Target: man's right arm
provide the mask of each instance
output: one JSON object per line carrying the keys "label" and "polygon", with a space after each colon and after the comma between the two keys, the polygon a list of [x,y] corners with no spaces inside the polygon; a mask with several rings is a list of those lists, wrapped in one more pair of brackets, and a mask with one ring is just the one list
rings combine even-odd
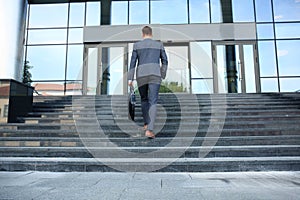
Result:
{"label": "man's right arm", "polygon": [[130,67],[128,73],[128,81],[130,87],[132,84],[132,82],[134,78],[135,70],[137,59],[137,50],[134,44],[133,49],[133,50],[131,58]]}

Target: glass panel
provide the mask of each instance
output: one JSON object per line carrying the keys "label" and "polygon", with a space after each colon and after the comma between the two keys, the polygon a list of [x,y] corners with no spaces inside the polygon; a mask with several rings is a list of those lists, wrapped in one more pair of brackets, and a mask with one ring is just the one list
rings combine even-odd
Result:
{"label": "glass panel", "polygon": [[151,24],[181,24],[188,23],[188,16],[187,9],[188,11],[187,4],[187,0],[166,0],[162,1],[151,1]]}
{"label": "glass panel", "polygon": [[[300,36],[300,23],[278,23],[280,24],[275,24],[276,32],[276,38],[279,39],[297,38],[299,38]],[[299,5],[300,7],[300,4]]]}
{"label": "glass panel", "polygon": [[247,93],[256,93],[256,82],[255,75],[254,58],[253,45],[243,45],[244,57],[245,76],[246,90]]}
{"label": "glass panel", "polygon": [[279,76],[300,76],[300,58],[299,54],[300,50],[300,40],[290,40],[288,41],[277,41],[277,50],[278,60],[279,72]]}
{"label": "glass panel", "polygon": [[84,26],[85,3],[71,3],[70,6],[70,17],[69,26],[71,27],[82,26],[80,27]]}
{"label": "glass panel", "polygon": [[186,46],[166,46],[165,48],[169,62],[167,76],[163,83],[166,87],[170,89],[174,92],[189,92],[190,90],[190,77],[188,67],[188,47]]}
{"label": "glass panel", "polygon": [[64,95],[64,82],[33,82],[32,85],[38,93],[39,95],[48,96],[60,96]]}
{"label": "glass panel", "polygon": [[30,7],[30,12],[29,27],[32,28],[37,28],[56,27],[67,27],[68,11],[68,4],[31,4]]}
{"label": "glass panel", "polygon": [[70,82],[66,82],[66,91],[65,95],[82,95],[82,91],[83,87],[82,85],[82,81],[68,81]]}
{"label": "glass panel", "polygon": [[87,2],[86,17],[86,25],[89,26],[99,26],[100,24],[100,11],[101,7],[100,2]]}
{"label": "glass panel", "polygon": [[259,41],[258,44],[259,61],[260,75],[261,77],[276,76],[277,76],[276,57],[275,50],[275,46],[274,41]]}
{"label": "glass panel", "polygon": [[111,21],[111,24],[114,25],[124,25],[128,24],[128,2],[126,1],[112,1]]}
{"label": "glass panel", "polygon": [[65,78],[65,69],[66,49],[66,45],[55,45],[51,46],[28,46],[27,59],[33,67],[31,70],[32,76],[32,80],[64,80]]}
{"label": "glass panel", "polygon": [[97,80],[98,70],[98,49],[97,47],[95,48],[88,48],[88,53],[87,78],[87,95],[96,95],[97,86],[98,78]]}
{"label": "glass panel", "polygon": [[300,21],[300,1],[298,0],[273,0],[274,8],[274,15],[275,21]]}
{"label": "glass panel", "polygon": [[45,29],[43,30],[29,30],[28,33],[28,44],[64,44],[66,43],[67,29]]}
{"label": "glass panel", "polygon": [[273,24],[257,24],[257,33],[258,39],[274,39],[274,37]]}
{"label": "glass panel", "polygon": [[280,81],[280,91],[283,92],[295,92],[299,90],[300,90],[300,78],[281,78]]}
{"label": "glass panel", "polygon": [[149,1],[129,1],[130,6],[129,11],[129,24],[148,24],[149,22]]}
{"label": "glass panel", "polygon": [[261,92],[278,92],[278,82],[277,78],[261,78]]}
{"label": "glass panel", "polygon": [[69,45],[68,47],[67,70],[67,80],[82,80],[82,75],[83,57],[83,45]]}
{"label": "glass panel", "polygon": [[213,77],[213,73],[212,69],[213,69],[212,65],[211,46],[211,42],[192,42],[190,43],[191,61],[191,74],[192,78],[211,78]]}
{"label": "glass panel", "polygon": [[83,29],[81,28],[70,28],[69,31],[69,39],[68,37],[69,43],[83,43]]}
{"label": "glass panel", "polygon": [[206,79],[202,80],[192,80],[192,93],[195,94],[205,94],[209,93],[207,94],[213,93],[213,80],[211,79]]}
{"label": "glass panel", "polygon": [[227,78],[226,61],[226,57],[225,46],[218,45],[217,47],[216,45],[217,56],[217,60],[215,64],[217,65],[217,77],[216,77],[218,81],[218,85],[219,93],[227,93],[228,91],[227,82]]}
{"label": "glass panel", "polygon": [[222,13],[221,4],[220,0],[212,0],[210,1],[211,3],[211,17],[212,23],[219,23],[223,22]]}
{"label": "glass panel", "polygon": [[272,9],[271,0],[255,0],[256,17],[256,21],[259,22],[271,22],[273,21],[272,16]]}
{"label": "glass panel", "polygon": [[105,49],[109,50],[108,51],[108,58],[109,56],[108,65],[110,74],[109,89],[108,94],[111,95],[119,95],[123,94],[123,84],[124,78],[123,80],[124,74],[124,47],[110,47]]}
{"label": "glass panel", "polygon": [[254,9],[253,0],[232,0],[233,10],[233,21],[236,22],[254,22]]}
{"label": "glass panel", "polygon": [[209,0],[191,0],[189,1],[190,19],[190,23],[210,23],[209,8]]}

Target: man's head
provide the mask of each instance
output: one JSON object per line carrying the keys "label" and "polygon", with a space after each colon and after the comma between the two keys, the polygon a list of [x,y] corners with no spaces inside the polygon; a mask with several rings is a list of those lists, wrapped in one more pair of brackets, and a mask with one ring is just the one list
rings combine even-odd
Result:
{"label": "man's head", "polygon": [[151,38],[152,36],[152,28],[148,26],[144,26],[146,27],[143,27],[142,31],[143,37],[144,38]]}

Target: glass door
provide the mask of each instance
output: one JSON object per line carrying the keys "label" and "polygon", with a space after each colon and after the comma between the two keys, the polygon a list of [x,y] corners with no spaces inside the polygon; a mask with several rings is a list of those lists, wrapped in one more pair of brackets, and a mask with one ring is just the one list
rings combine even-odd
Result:
{"label": "glass door", "polygon": [[85,45],[85,58],[83,74],[83,95],[99,95],[103,94],[110,95],[122,95],[127,93],[127,79],[126,75],[127,69],[127,65],[126,65],[128,57],[127,51],[127,44],[102,44],[98,45]]}
{"label": "glass door", "polygon": [[165,49],[168,59],[169,64],[168,65],[168,69],[166,79],[162,81],[161,91],[163,94],[163,92],[184,93],[190,93],[191,91],[190,67],[189,56],[189,44],[187,43],[175,43],[170,44],[166,43],[168,44],[164,44]]}
{"label": "glass door", "polygon": [[214,93],[256,93],[260,92],[259,73],[257,59],[257,48],[255,42],[213,42],[213,60],[215,65],[214,70]]}

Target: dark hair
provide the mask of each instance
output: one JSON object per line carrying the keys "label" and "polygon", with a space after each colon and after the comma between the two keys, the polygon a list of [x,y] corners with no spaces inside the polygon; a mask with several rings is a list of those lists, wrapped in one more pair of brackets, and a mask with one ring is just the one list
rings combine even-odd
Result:
{"label": "dark hair", "polygon": [[143,27],[142,32],[144,35],[152,35],[152,28],[148,26],[144,26],[146,27]]}

